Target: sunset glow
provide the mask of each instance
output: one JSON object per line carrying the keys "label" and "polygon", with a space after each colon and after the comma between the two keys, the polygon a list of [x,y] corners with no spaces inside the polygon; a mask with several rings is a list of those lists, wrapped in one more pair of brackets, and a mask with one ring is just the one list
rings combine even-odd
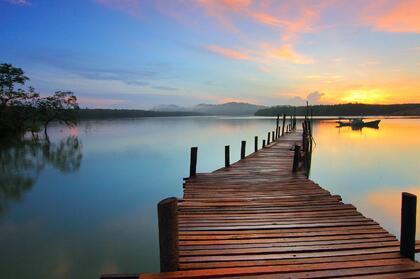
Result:
{"label": "sunset glow", "polygon": [[265,105],[290,104],[303,104],[312,92],[322,93],[313,103],[325,104],[354,102],[367,103],[420,103],[420,0],[331,1],[217,0],[153,0],[38,1],[34,0],[0,0],[0,49],[3,61],[24,68],[31,78],[31,84],[40,91],[71,90],[79,96],[82,107],[150,108],[162,104],[191,105],[202,103],[220,103],[224,100],[251,101]]}

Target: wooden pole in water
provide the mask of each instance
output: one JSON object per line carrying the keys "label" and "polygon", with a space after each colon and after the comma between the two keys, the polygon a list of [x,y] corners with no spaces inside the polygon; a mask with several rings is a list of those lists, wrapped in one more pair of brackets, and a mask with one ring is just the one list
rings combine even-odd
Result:
{"label": "wooden pole in water", "polygon": [[293,165],[292,172],[297,172],[299,166],[300,156],[300,147],[299,145],[295,145],[294,148],[294,152]]}
{"label": "wooden pole in water", "polygon": [[158,213],[159,242],[160,252],[160,268],[161,272],[177,271],[179,266],[179,257],[178,234],[178,201],[176,197],[172,197],[163,200],[159,202],[157,207]]}
{"label": "wooden pole in water", "polygon": [[258,136],[255,136],[254,139],[254,152],[257,152],[258,150]]}
{"label": "wooden pole in water", "polygon": [[401,223],[400,246],[400,254],[412,260],[416,259],[415,258],[415,245],[416,223],[416,211],[417,197],[414,195],[409,193],[403,192],[402,195]]}
{"label": "wooden pole in water", "polygon": [[275,137],[276,135],[276,139],[280,136],[278,135],[279,129],[279,121],[280,115],[277,115],[276,124],[276,133]]}
{"label": "wooden pole in water", "polygon": [[290,120],[289,131],[293,130],[292,129],[293,119],[292,113],[290,116]]}
{"label": "wooden pole in water", "polygon": [[267,137],[267,145],[271,144],[270,143],[270,132],[268,132]]}
{"label": "wooden pole in water", "polygon": [[275,133],[276,132],[272,131],[272,142],[276,141],[275,140]]}
{"label": "wooden pole in water", "polygon": [[191,147],[190,164],[190,177],[191,177],[196,175],[197,157],[198,147]]}
{"label": "wooden pole in water", "polygon": [[241,159],[244,159],[245,157],[246,142],[247,141],[242,141],[241,144]]}
{"label": "wooden pole in water", "polygon": [[225,147],[225,167],[229,167],[230,165],[230,147],[231,146],[227,145]]}
{"label": "wooden pole in water", "polygon": [[283,114],[282,128],[282,132],[281,135],[284,136],[285,125],[286,119],[286,114]]}
{"label": "wooden pole in water", "polygon": [[266,142],[265,140],[262,140],[262,146],[264,149]]}

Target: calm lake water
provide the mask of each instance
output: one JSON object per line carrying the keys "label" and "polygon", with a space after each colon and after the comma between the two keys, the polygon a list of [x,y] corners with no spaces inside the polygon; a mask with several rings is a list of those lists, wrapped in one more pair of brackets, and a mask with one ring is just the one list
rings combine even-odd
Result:
{"label": "calm lake water", "polygon": [[[2,148],[0,152],[0,278],[98,278],[101,273],[130,273],[159,270],[156,207],[157,201],[170,196],[182,197],[182,178],[188,175],[190,146],[198,146],[198,172],[209,172],[224,165],[224,145],[231,145],[231,161],[239,160],[241,140],[247,140],[249,154],[253,147],[253,139],[255,135],[265,138],[275,125],[275,120],[266,118],[180,117],[93,121],[82,122],[77,129],[69,129],[58,126],[50,128],[51,144],[27,142]],[[400,198],[402,190],[420,195],[420,119],[383,119],[379,129],[366,128],[356,131],[346,128],[336,129],[334,121],[318,121],[314,123],[314,134],[316,145],[312,159],[311,178],[333,193],[341,195],[345,202],[352,203],[365,215],[374,219],[394,234],[399,234]]]}

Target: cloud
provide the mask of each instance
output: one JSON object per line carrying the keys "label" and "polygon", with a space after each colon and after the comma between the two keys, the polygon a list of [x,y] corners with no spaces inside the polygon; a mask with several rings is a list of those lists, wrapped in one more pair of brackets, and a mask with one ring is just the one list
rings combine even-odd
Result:
{"label": "cloud", "polygon": [[212,53],[225,57],[232,59],[239,60],[251,60],[251,57],[247,54],[244,52],[243,52],[236,50],[222,47],[215,45],[206,45],[208,46],[204,46],[204,48]]}
{"label": "cloud", "polygon": [[177,88],[168,86],[151,86],[151,88],[160,90],[173,91],[178,90]]}
{"label": "cloud", "polygon": [[369,20],[374,27],[376,29],[389,32],[405,32],[420,33],[420,17],[419,13],[420,9],[420,1],[416,0],[406,0],[402,1],[398,1],[392,6],[388,9],[382,13],[377,15],[369,16]]}
{"label": "cloud", "polygon": [[285,44],[278,47],[274,47],[270,45],[266,44],[263,44],[262,47],[263,50],[263,54],[262,54],[264,58],[268,58],[269,60],[273,59],[277,59],[286,60],[294,63],[295,64],[312,64],[313,60],[303,55],[298,53],[293,47],[291,44]]}
{"label": "cloud", "polygon": [[306,98],[304,98],[300,96],[294,96],[285,101],[285,103],[292,105],[306,105],[306,101],[307,103],[307,100],[310,105],[321,104],[321,100],[324,95],[326,94],[318,91],[313,91],[306,96]]}
{"label": "cloud", "polygon": [[325,94],[326,93],[317,92],[319,91],[315,91],[310,93],[309,93],[307,97],[308,102],[311,104],[319,104],[321,99]]}
{"label": "cloud", "polygon": [[254,62],[258,64],[258,68],[263,72],[271,72],[271,66],[276,60],[281,60],[289,62],[296,64],[312,64],[313,60],[299,53],[295,50],[291,44],[287,44],[276,46],[266,43],[262,43],[259,49],[242,49],[238,50],[234,49],[221,47],[222,46],[212,45],[204,46],[205,49],[210,52],[229,59],[238,60],[243,60],[250,61]]}
{"label": "cloud", "polygon": [[15,5],[23,6],[30,5],[30,2],[26,0],[7,0],[8,3]]}

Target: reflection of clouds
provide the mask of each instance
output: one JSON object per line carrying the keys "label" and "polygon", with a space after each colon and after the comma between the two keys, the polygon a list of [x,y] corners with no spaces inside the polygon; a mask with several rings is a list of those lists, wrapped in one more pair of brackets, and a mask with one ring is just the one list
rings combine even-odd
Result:
{"label": "reflection of clouds", "polygon": [[[415,187],[407,187],[394,189],[392,188],[384,188],[374,192],[369,193],[362,201],[365,207],[376,216],[368,216],[374,218],[372,219],[378,218],[379,223],[382,224],[380,220],[384,221],[383,226],[389,226],[395,232],[399,232],[400,227],[401,209],[401,194],[403,191],[408,192],[420,197],[420,185]],[[417,236],[418,238],[420,235],[420,214],[417,212],[417,220],[416,224]]]}

